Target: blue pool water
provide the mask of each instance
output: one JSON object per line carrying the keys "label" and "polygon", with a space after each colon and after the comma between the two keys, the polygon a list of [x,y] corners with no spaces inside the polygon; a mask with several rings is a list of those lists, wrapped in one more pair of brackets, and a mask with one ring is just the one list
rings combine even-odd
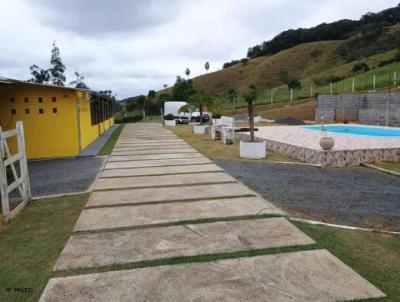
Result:
{"label": "blue pool water", "polygon": [[[324,125],[326,131],[334,133],[351,135],[358,136],[386,137],[396,137],[400,138],[400,128],[390,128],[375,126],[348,125]],[[316,125],[314,126],[306,126],[302,128],[317,131],[321,131],[321,125]]]}

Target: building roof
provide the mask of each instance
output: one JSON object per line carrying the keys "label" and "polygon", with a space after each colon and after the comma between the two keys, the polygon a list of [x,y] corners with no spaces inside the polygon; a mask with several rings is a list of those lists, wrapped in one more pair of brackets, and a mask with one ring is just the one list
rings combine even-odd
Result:
{"label": "building roof", "polygon": [[65,86],[61,86],[49,84],[44,84],[29,82],[0,76],[0,85],[4,84],[7,85],[25,85],[42,87],[46,87],[53,88],[70,90],[83,92],[92,93],[97,93],[96,91],[89,89],[77,88]]}

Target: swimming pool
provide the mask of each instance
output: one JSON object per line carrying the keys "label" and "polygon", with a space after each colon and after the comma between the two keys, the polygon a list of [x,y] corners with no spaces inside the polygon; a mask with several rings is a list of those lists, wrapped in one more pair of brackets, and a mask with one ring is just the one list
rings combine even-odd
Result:
{"label": "swimming pool", "polygon": [[[342,134],[358,136],[384,137],[389,137],[400,138],[400,128],[394,128],[375,126],[350,125],[349,125],[323,125],[327,132]],[[316,125],[314,126],[308,126],[302,127],[305,129],[317,131],[321,131],[321,125]]]}

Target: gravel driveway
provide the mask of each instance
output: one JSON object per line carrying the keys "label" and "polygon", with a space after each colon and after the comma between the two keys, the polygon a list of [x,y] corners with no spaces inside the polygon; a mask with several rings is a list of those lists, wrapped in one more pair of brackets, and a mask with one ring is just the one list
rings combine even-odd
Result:
{"label": "gravel driveway", "polygon": [[233,176],[260,193],[276,205],[284,210],[291,216],[301,218],[317,220],[326,222],[379,229],[400,231],[400,177],[394,176],[363,167],[344,168],[336,169],[332,168],[328,169],[297,165],[287,165],[229,160],[216,160],[217,164]]}
{"label": "gravel driveway", "polygon": [[105,157],[75,157],[77,158],[56,159],[52,160],[34,161],[28,162],[28,168],[30,176],[31,188],[33,197],[38,196],[69,193],[80,192],[87,190],[93,182],[102,166],[105,159]]}

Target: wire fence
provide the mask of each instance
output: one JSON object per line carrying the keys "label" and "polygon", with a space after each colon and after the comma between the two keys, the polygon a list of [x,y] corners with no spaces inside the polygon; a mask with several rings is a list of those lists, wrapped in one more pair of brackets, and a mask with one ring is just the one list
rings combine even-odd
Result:
{"label": "wire fence", "polygon": [[[385,68],[384,70],[374,69],[368,72],[343,79],[335,82],[331,82],[324,85],[317,85],[313,80],[309,79],[303,82],[301,89],[290,89],[286,86],[282,86],[272,89],[262,91],[259,95],[255,103],[258,105],[265,104],[272,104],[282,102],[288,102],[302,99],[313,98],[320,94],[326,94],[330,95],[354,93],[366,92],[387,91],[394,90],[400,88],[400,64],[395,64]],[[240,108],[247,105],[241,97],[237,97],[234,101],[225,104],[225,107],[231,109]]]}

